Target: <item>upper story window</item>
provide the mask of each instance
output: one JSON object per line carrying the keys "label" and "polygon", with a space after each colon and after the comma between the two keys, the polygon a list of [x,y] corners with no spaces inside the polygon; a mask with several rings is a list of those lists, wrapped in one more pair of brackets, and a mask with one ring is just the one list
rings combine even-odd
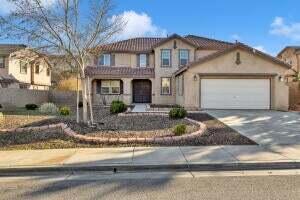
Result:
{"label": "upper story window", "polygon": [[46,73],[47,76],[50,76],[51,71],[49,67],[48,66]]}
{"label": "upper story window", "polygon": [[184,65],[188,64],[189,60],[189,50],[185,49],[180,49],[179,52],[179,62],[180,66],[184,66]]}
{"label": "upper story window", "polygon": [[0,68],[5,68],[5,57],[0,57]]}
{"label": "upper story window", "polygon": [[40,73],[40,63],[36,63],[35,66],[35,73],[38,74]]}
{"label": "upper story window", "polygon": [[171,50],[169,49],[163,49],[165,50],[161,50],[161,67],[171,67]]}
{"label": "upper story window", "polygon": [[111,66],[111,55],[109,54],[102,54],[99,58],[99,63],[97,63],[101,66]]}
{"label": "upper story window", "polygon": [[138,66],[142,68],[148,67],[147,66],[147,54],[139,54],[139,61]]}
{"label": "upper story window", "polygon": [[22,61],[20,61],[20,73],[23,74],[27,74],[27,63]]}

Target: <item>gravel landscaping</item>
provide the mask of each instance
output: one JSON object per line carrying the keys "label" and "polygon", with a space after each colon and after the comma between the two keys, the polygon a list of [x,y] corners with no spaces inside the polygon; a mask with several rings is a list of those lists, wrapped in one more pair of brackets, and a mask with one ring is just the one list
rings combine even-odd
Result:
{"label": "gravel landscaping", "polygon": [[[192,123],[184,119],[176,120],[169,119],[169,116],[155,115],[146,115],[140,116],[124,115],[126,116],[111,115],[108,108],[99,107],[93,111],[98,126],[92,128],[84,124],[77,124],[73,115],[69,117],[30,116],[14,116],[9,119],[7,117],[5,123],[0,120],[0,129],[36,126],[40,126],[61,123],[66,123],[71,129],[80,134],[92,137],[114,138],[125,137],[139,138],[140,137],[153,137],[174,136],[172,129],[177,124],[187,124],[187,133],[191,133],[199,129],[198,125]],[[63,134],[59,131],[48,131],[36,133],[31,132],[25,133],[0,133],[0,149],[37,149],[60,148],[70,148],[101,147],[108,146],[101,144],[89,144],[76,141]],[[195,139],[191,140],[174,141],[162,144],[151,144],[151,146],[175,146],[179,145],[186,146],[217,145],[252,145],[257,144],[206,113],[193,113],[188,115],[189,118],[203,123],[207,126],[207,130],[200,136]],[[135,146],[136,144],[115,145],[113,144],[109,146]]]}

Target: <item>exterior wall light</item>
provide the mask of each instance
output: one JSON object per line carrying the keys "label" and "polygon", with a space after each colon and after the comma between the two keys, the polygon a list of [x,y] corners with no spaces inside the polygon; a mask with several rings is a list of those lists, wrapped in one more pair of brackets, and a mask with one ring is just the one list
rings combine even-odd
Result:
{"label": "exterior wall light", "polygon": [[285,80],[283,76],[281,75],[280,74],[278,78],[280,82],[284,82]]}
{"label": "exterior wall light", "polygon": [[197,81],[198,79],[197,75],[194,75],[193,79],[194,77],[194,81]]}

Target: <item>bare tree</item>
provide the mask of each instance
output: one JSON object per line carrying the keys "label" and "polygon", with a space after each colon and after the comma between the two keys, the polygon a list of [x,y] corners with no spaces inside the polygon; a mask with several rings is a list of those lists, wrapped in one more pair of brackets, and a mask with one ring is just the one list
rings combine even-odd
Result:
{"label": "bare tree", "polygon": [[[83,104],[83,121],[88,123],[88,109],[87,102],[91,100],[88,97],[88,85],[85,74],[85,69],[89,61],[90,55],[90,50],[97,46],[108,42],[115,34],[121,30],[123,23],[120,18],[115,18],[112,21],[111,14],[113,7],[111,0],[55,0],[51,5],[45,0],[7,0],[15,7],[9,14],[0,16],[0,37],[14,39],[26,39],[29,45],[36,50],[64,55],[73,62],[81,80],[81,84]],[[89,105],[91,106],[91,101]]]}

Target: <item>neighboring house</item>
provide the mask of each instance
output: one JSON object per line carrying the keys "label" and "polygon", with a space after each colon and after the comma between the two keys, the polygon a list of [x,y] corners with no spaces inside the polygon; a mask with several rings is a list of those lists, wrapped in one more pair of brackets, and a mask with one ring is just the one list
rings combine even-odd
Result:
{"label": "neighboring house", "polygon": [[298,103],[300,106],[300,91],[299,82],[295,80],[295,74],[300,73],[300,46],[286,46],[277,56],[278,58],[292,66],[292,68],[286,72],[287,82],[289,83],[290,89],[290,106],[293,110]]}
{"label": "neighboring house", "polygon": [[51,87],[51,66],[46,56],[31,49],[26,47],[25,45],[0,45],[0,73],[1,77],[8,77],[11,79],[10,83],[2,84],[2,88],[9,88],[14,87],[26,89],[47,90]]}
{"label": "neighboring house", "polygon": [[289,106],[288,97],[289,89],[283,80],[284,73],[289,69],[289,65],[273,57],[240,43],[232,43],[190,35],[183,37],[175,34],[165,38],[135,38],[100,46],[94,50],[95,59],[85,71],[91,84],[92,97],[94,104],[110,103],[113,99],[119,99],[128,104],[135,103],[147,103],[169,105],[177,104],[190,109],[270,109],[287,110]]}
{"label": "neighboring house", "polygon": [[11,75],[10,76],[8,72],[9,68],[9,58],[10,54],[21,49],[26,48],[26,46],[24,45],[3,44],[0,44],[0,88],[19,88],[19,81],[16,79]]}

